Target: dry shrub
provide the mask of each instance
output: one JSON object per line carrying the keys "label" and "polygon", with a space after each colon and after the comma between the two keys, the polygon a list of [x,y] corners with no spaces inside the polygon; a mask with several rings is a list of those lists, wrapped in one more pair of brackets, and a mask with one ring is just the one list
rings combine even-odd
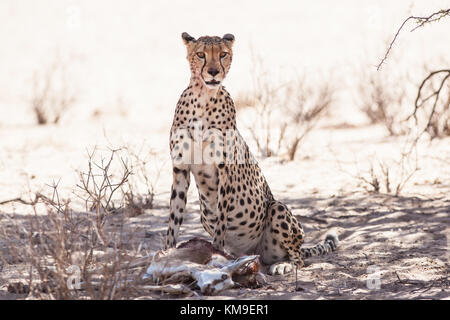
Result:
{"label": "dry shrub", "polygon": [[133,148],[129,146],[116,149],[109,149],[109,153],[106,157],[96,146],[92,152],[88,152],[88,166],[87,171],[79,171],[80,183],[77,185],[78,189],[77,196],[85,201],[85,206],[87,211],[96,211],[99,216],[113,213],[124,212],[129,216],[136,216],[144,213],[144,210],[152,208],[155,189],[154,184],[159,176],[154,176],[149,173],[149,167],[155,155],[150,149],[144,150],[144,147],[137,151]]}
{"label": "dry shrub", "polygon": [[310,132],[316,126],[318,122],[327,112],[333,101],[333,97],[334,93],[327,81],[316,87],[308,83],[305,79],[301,79],[286,87],[285,94],[285,100],[283,104],[282,110],[285,115],[278,140],[278,151],[284,147],[286,149],[289,160],[294,160],[297,151],[300,143]]}
{"label": "dry shrub", "polygon": [[[129,193],[133,191],[129,179],[132,175],[126,160],[119,155],[124,149],[111,150],[108,156],[102,156],[97,149],[88,154],[88,168],[80,173],[77,195],[86,205],[86,211],[77,211],[72,208],[70,200],[65,200],[60,197],[57,184],[53,184],[49,195],[38,194],[30,201],[19,198],[10,200],[29,205],[33,208],[33,213],[28,215],[22,220],[15,216],[7,217],[8,223],[0,227],[0,243],[6,244],[0,252],[0,261],[5,265],[23,263],[26,267],[19,282],[9,284],[10,292],[28,294],[32,298],[57,299],[118,299],[132,297],[142,293],[140,287],[142,276],[145,271],[142,267],[149,262],[149,256],[144,254],[141,243],[137,243],[133,238],[135,231],[125,227],[129,215]],[[39,212],[37,205],[44,206],[44,213]]]}
{"label": "dry shrub", "polygon": [[[11,259],[25,263],[28,270],[23,274],[23,278],[26,283],[24,292],[14,293],[28,293],[31,297],[43,299],[118,299],[129,295],[129,284],[136,280],[141,270],[131,270],[131,263],[138,258],[139,250],[132,247],[132,232],[125,233],[123,227],[124,222],[122,218],[98,216],[98,212],[77,212],[70,208],[70,201],[60,199],[56,184],[50,197],[41,197],[41,201],[46,207],[45,214],[39,214],[33,204],[34,213],[22,222],[12,218],[9,228],[2,228],[2,236],[8,244],[8,250],[2,254],[2,259],[7,257],[10,263]],[[13,293],[17,283],[11,284]]]}
{"label": "dry shrub", "polygon": [[253,139],[256,144],[259,153],[264,157],[269,157],[273,155],[272,146],[273,127],[274,123],[273,112],[280,104],[278,100],[280,91],[283,85],[275,86],[272,82],[268,73],[264,68],[263,58],[252,55],[253,66],[252,75],[254,90],[246,94],[247,98],[247,101],[253,101],[253,106],[252,111],[256,113],[255,121],[249,129]]}
{"label": "dry shrub", "polygon": [[55,58],[54,62],[46,67],[46,69],[41,72],[35,71],[33,75],[33,84],[31,102],[31,107],[37,122],[39,125],[43,125],[51,123],[57,124],[67,111],[76,101],[76,96],[72,85],[68,78],[68,67],[69,63],[63,62],[59,58]]}
{"label": "dry shrub", "polygon": [[330,80],[313,82],[307,80],[306,74],[293,80],[274,85],[273,76],[263,69],[263,61],[259,56],[252,59],[254,65],[252,73],[254,85],[254,90],[250,93],[243,95],[247,104],[254,107],[250,111],[255,114],[253,123],[248,128],[261,156],[268,157],[275,155],[285,155],[290,160],[294,159],[301,141],[307,136],[329,109],[334,99],[334,91],[330,84]]}
{"label": "dry shrub", "polygon": [[359,107],[362,112],[366,115],[372,124],[379,124],[383,125],[389,134],[393,136],[407,133],[407,125],[404,120],[407,118],[410,107],[410,102],[407,97],[408,86],[410,82],[410,78],[408,74],[393,74],[392,72],[371,70],[365,68],[360,73],[357,93],[355,97],[355,102]]}
{"label": "dry shrub", "polygon": [[[80,171],[79,174],[80,181],[77,185],[78,189],[77,196],[85,202],[86,211],[92,211],[96,212],[97,216],[100,220],[99,223],[102,223],[103,218],[107,215],[118,211],[115,197],[126,184],[131,173],[125,160],[117,154],[121,149],[112,149],[109,156],[106,158],[101,155],[99,160],[96,159],[98,149],[94,148],[93,152],[88,152],[88,167],[86,171]],[[115,158],[119,158],[120,162],[114,161]]]}

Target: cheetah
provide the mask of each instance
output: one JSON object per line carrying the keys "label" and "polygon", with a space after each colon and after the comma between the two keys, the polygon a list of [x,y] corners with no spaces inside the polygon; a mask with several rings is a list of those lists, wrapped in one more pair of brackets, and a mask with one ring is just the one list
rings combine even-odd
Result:
{"label": "cheetah", "polygon": [[197,39],[184,32],[181,37],[187,49],[187,59],[190,65],[191,76],[189,86],[183,92],[176,106],[172,127],[170,133],[170,147],[173,171],[173,180],[170,199],[170,213],[165,244],[165,248],[175,247],[185,211],[188,190],[192,173],[195,180],[199,196],[201,223],[208,234],[212,236],[214,245],[217,249],[224,250],[236,256],[247,254],[258,254],[264,264],[269,265],[269,274],[283,274],[291,272],[293,267],[302,268],[304,258],[328,253],[335,250],[338,244],[338,236],[332,233],[327,234],[325,241],[310,248],[301,248],[305,235],[302,226],[286,205],[275,199],[261,170],[236,126],[236,112],[232,98],[222,84],[230,68],[233,55],[232,49],[235,38],[232,34],[225,34],[222,38],[217,36],[204,36]]}

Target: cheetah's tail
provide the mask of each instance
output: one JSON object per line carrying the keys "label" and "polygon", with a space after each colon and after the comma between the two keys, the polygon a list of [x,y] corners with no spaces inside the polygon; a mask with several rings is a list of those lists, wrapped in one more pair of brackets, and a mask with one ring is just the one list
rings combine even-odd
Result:
{"label": "cheetah's tail", "polygon": [[302,258],[307,258],[313,256],[317,256],[327,254],[331,252],[336,250],[339,244],[339,240],[338,235],[334,231],[330,231],[326,236],[325,240],[323,244],[318,244],[312,247],[308,248],[301,248],[301,252]]}

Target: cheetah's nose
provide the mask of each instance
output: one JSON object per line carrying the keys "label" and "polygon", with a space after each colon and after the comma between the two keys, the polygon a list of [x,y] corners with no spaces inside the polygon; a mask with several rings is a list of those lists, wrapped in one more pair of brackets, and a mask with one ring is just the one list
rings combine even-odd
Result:
{"label": "cheetah's nose", "polygon": [[216,68],[209,68],[207,72],[209,72],[207,73],[214,77],[215,76],[219,73],[219,70]]}

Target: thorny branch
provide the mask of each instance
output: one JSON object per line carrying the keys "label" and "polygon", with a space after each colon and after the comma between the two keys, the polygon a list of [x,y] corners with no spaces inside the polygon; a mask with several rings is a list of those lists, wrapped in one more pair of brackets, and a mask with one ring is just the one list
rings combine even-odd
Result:
{"label": "thorny branch", "polygon": [[21,197],[17,197],[15,198],[2,201],[0,201],[0,205],[4,205],[10,203],[16,202],[21,203],[25,205],[29,205],[33,206],[39,203],[40,200],[45,200],[48,202],[50,202],[52,200],[47,197],[39,193],[34,194],[34,198],[29,200],[24,199]]}
{"label": "thorny branch", "polygon": [[419,16],[411,16],[404,20],[400,27],[398,29],[393,39],[390,43],[388,48],[383,58],[377,66],[377,70],[380,70],[382,66],[387,59],[392,49],[394,44],[398,37],[400,33],[409,20],[413,20],[418,24],[410,31],[412,32],[419,28],[424,26],[425,24],[429,24],[440,20],[440,19],[450,15],[450,8],[448,9],[443,9],[433,13],[431,15],[423,17]]}
{"label": "thorny branch", "polygon": [[[432,98],[434,98],[432,108],[428,117],[428,120],[423,132],[427,131],[432,125],[433,116],[435,115],[436,108],[443,88],[445,83],[450,77],[450,69],[443,69],[441,70],[433,71],[423,80],[419,87],[417,95],[415,101],[415,107],[414,111],[408,118],[414,117],[417,124],[417,113],[418,109],[422,107],[425,103]],[[430,82],[437,74],[444,74],[444,76],[441,80],[439,84],[438,88],[425,98],[422,98],[422,91],[427,82]]]}

